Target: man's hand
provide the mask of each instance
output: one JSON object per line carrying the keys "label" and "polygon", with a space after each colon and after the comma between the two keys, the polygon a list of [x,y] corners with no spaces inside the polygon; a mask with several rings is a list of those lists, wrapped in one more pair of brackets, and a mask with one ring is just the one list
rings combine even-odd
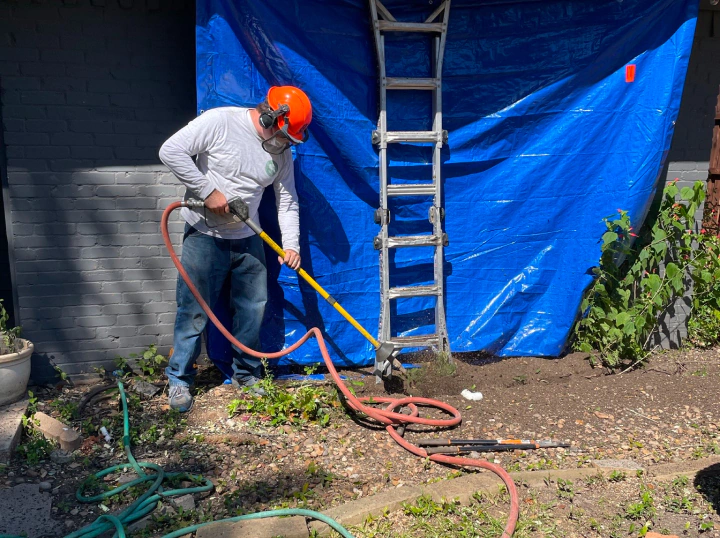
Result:
{"label": "man's hand", "polygon": [[278,256],[278,260],[281,265],[285,264],[291,269],[296,270],[300,267],[301,261],[300,255],[296,251],[289,249],[285,249],[285,257],[284,259]]}
{"label": "man's hand", "polygon": [[204,205],[212,212],[216,214],[221,215],[229,213],[229,207],[225,195],[216,189],[204,200]]}

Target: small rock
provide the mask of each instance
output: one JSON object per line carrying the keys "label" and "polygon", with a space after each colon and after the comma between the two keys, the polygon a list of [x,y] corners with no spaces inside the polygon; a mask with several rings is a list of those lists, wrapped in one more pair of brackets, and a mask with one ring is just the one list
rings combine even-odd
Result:
{"label": "small rock", "polygon": [[152,515],[148,515],[143,518],[129,525],[127,528],[130,534],[144,529],[152,522]]}
{"label": "small rock", "polygon": [[132,384],[132,389],[137,393],[149,399],[154,397],[161,389],[152,384],[141,380],[135,380]]}
{"label": "small rock", "polygon": [[158,510],[158,513],[162,516],[169,517],[173,517],[177,515],[177,511],[171,506],[167,504],[163,504]]}
{"label": "small rock", "polygon": [[130,482],[138,478],[138,475],[135,473],[125,473],[121,475],[120,475],[118,479],[117,480],[119,485],[122,485]]}
{"label": "small rock", "polygon": [[74,524],[73,520],[69,519],[67,520],[65,520],[65,525],[67,528],[71,528]]}
{"label": "small rock", "polygon": [[59,464],[63,464],[71,462],[73,458],[72,454],[62,449],[52,451],[50,456],[51,460],[55,463]]}
{"label": "small rock", "polygon": [[39,483],[39,489],[42,491],[48,491],[52,488],[52,484],[50,482],[44,481]]}
{"label": "small rock", "polygon": [[71,509],[70,514],[74,516],[78,515],[79,511],[80,510],[76,508],[72,510]]}
{"label": "small rock", "polygon": [[187,494],[170,500],[176,507],[181,508],[185,511],[195,510],[195,502],[194,498],[192,494]]}

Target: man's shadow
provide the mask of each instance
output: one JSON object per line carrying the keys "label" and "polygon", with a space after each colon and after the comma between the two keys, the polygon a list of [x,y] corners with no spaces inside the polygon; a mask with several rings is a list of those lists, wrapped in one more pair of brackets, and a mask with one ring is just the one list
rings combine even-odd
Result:
{"label": "man's shadow", "polygon": [[697,491],[701,493],[705,497],[706,501],[714,507],[717,514],[720,515],[720,463],[715,463],[698,472],[694,481],[694,485]]}

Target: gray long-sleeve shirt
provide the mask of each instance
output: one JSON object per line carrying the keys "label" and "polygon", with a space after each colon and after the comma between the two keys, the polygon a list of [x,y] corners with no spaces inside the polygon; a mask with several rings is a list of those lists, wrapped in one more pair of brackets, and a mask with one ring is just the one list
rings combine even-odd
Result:
{"label": "gray long-sleeve shirt", "polygon": [[[185,199],[194,198],[204,200],[216,189],[224,194],[228,200],[239,196],[249,205],[251,218],[257,222],[257,212],[264,189],[272,184],[275,191],[283,248],[299,251],[299,207],[295,184],[291,151],[286,151],[280,155],[272,155],[262,150],[262,140],[251,121],[249,108],[222,107],[206,111],[167,140],[160,149],[160,159],[180,180],[187,188]],[[201,233],[226,239],[249,238],[254,232],[243,223],[234,222],[230,216],[219,216],[208,210],[183,208],[180,215]]]}

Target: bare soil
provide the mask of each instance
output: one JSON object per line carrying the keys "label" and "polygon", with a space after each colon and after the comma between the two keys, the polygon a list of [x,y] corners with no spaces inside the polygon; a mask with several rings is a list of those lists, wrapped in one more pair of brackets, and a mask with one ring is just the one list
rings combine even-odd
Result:
{"label": "bare soil", "polygon": [[[605,368],[593,368],[585,354],[571,354],[559,359],[527,358],[495,359],[476,354],[456,354],[452,366],[429,355],[411,357],[423,367],[408,371],[408,379],[377,385],[369,370],[341,372],[359,395],[411,394],[439,398],[461,410],[464,422],[452,431],[432,433],[440,437],[554,439],[571,443],[571,448],[481,454],[511,471],[587,467],[596,459],[632,459],[644,466],[665,462],[680,462],[720,453],[720,401],[720,349],[676,351],[652,355],[645,367],[621,374],[610,374]],[[384,490],[456,476],[459,470],[427,462],[399,448],[379,426],[372,427],[336,407],[329,426],[269,426],[268,417],[229,416],[227,406],[238,394],[231,386],[221,385],[213,367],[204,368],[193,410],[185,416],[169,419],[165,393],[131,406],[131,423],[136,430],[135,458],[160,464],[168,471],[188,471],[209,477],[215,485],[214,493],[196,497],[197,511],[188,520],[215,519],[284,506],[323,509]],[[90,435],[72,464],[57,464],[46,460],[32,466],[20,459],[0,472],[0,488],[10,487],[21,481],[51,481],[54,514],[71,532],[105,513],[97,504],[81,505],[74,498],[76,487],[91,473],[126,460],[118,445]],[[555,504],[558,536],[610,536],[609,532],[591,530],[590,515],[601,496],[607,521],[627,503],[621,486],[606,483],[581,490],[580,498],[589,500],[580,519]],[[116,440],[121,438],[117,395],[92,399],[72,425],[91,434],[104,422]],[[58,403],[78,403],[91,387],[36,388],[40,410],[59,416]],[[161,534],[178,522],[157,517],[143,532],[152,535]],[[482,401],[467,401],[459,395],[463,388],[484,393]],[[663,525],[677,534],[683,534],[685,521],[669,519]],[[408,428],[405,438],[428,437],[427,429]],[[128,498],[107,505],[113,512],[128,502]],[[716,529],[720,529],[717,509],[712,509]],[[158,434],[140,438],[154,426]],[[521,509],[532,515],[530,502]],[[555,487],[547,494],[557,499]]]}

